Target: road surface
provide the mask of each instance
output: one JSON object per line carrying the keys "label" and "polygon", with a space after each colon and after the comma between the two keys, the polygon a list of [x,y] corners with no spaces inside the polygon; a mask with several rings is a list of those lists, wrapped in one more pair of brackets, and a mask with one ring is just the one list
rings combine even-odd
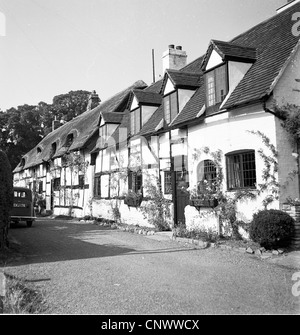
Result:
{"label": "road surface", "polygon": [[49,307],[46,313],[55,314],[136,314],[141,315],[156,314],[172,315],[230,314],[299,314],[299,299],[292,295],[292,276],[295,270],[281,267],[247,254],[242,254],[229,250],[210,248],[201,250],[169,240],[157,240],[156,237],[134,234],[78,221],[40,219],[34,223],[32,229],[20,224],[10,230],[10,235],[20,243],[23,256],[6,265],[4,270],[8,273],[19,277],[33,283],[44,292]]}

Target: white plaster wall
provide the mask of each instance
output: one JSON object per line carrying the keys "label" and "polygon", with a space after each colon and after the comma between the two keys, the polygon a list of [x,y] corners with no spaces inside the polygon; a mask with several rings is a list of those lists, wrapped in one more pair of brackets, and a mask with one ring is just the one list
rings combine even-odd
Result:
{"label": "white plaster wall", "polygon": [[[144,217],[142,211],[138,208],[133,207],[129,207],[125,205],[123,200],[120,200],[120,205],[119,210],[121,214],[121,222],[127,224],[134,225],[138,225],[148,227],[152,227]],[[93,199],[93,215],[96,217],[100,217],[111,220],[114,220],[111,204],[113,200],[97,199]]]}
{"label": "white plaster wall", "polygon": [[147,122],[157,109],[157,107],[153,106],[143,106],[141,107],[142,121],[142,125],[143,127],[146,122]]}
{"label": "white plaster wall", "polygon": [[273,93],[273,97],[279,106],[286,105],[287,103],[296,105],[300,106],[300,44],[298,43],[297,49],[292,57],[290,62],[282,74],[274,89]]}
{"label": "white plaster wall", "polygon": [[222,62],[223,62],[221,57],[214,49],[211,54],[205,70],[207,70],[211,69],[216,66],[220,64],[222,64]]}
{"label": "white plaster wall", "polygon": [[[248,131],[255,131],[259,130],[269,137],[272,144],[276,145],[276,122],[274,116],[265,112],[261,106],[255,105],[250,108],[228,113],[206,119],[206,122],[190,128],[188,132],[188,138],[189,152],[188,156],[190,177],[190,187],[196,186],[197,178],[196,169],[199,162],[206,159],[211,159],[211,155],[203,154],[196,161],[192,156],[195,148],[200,149],[207,146],[212,152],[220,149],[223,154],[223,158],[222,163],[224,175],[224,183],[223,188],[227,188],[225,160],[225,154],[233,151],[247,149],[255,150],[256,164],[256,179],[258,184],[262,182],[262,171],[265,166],[257,151],[262,148],[267,155],[269,150],[264,146],[260,137],[249,133]],[[238,217],[246,221],[251,220],[253,213],[262,208],[262,203],[263,195],[255,201],[246,201],[238,205]],[[201,221],[195,208],[190,208],[187,205],[186,212],[187,227],[194,226],[196,221],[201,225],[205,221],[206,226],[216,226],[218,221],[213,217]],[[274,202],[273,207],[278,208],[278,202]]]}
{"label": "white plaster wall", "polygon": [[164,94],[164,95],[168,95],[167,94],[172,92],[176,89],[175,88],[173,84],[169,78],[168,79],[165,87]]}
{"label": "white plaster wall", "polygon": [[246,63],[229,61],[228,64],[228,69],[229,87],[229,91],[220,108],[224,105],[229,98],[232,93],[249,69],[251,68],[252,64],[250,63]]}
{"label": "white plaster wall", "polygon": [[186,104],[194,94],[195,92],[194,90],[178,89],[178,97],[179,109],[179,113],[180,113]]}

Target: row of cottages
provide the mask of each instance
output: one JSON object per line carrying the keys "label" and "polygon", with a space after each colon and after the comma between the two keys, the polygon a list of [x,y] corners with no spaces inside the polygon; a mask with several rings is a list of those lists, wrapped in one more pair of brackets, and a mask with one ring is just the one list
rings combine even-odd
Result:
{"label": "row of cottages", "polygon": [[[213,206],[200,197],[210,188],[219,187],[229,196],[241,190],[250,190],[257,196],[252,199],[241,199],[238,203],[238,219],[249,221],[255,211],[263,208],[264,200],[272,198],[271,207],[280,209],[288,197],[299,198],[299,149],[290,142],[274,106],[283,106],[288,103],[300,106],[300,60],[299,38],[293,32],[293,14],[300,11],[300,0],[290,2],[279,9],[276,15],[227,42],[212,39],[204,55],[187,65],[186,52],[179,46],[170,45],[163,57],[164,75],[162,79],[149,86],[140,81],[53,131],[25,156],[14,172],[15,185],[30,186],[46,199],[46,208],[57,214],[71,214],[78,217],[90,215],[113,219],[117,208],[121,221],[130,224],[149,225],[147,218],[138,206],[133,208],[124,197],[131,191],[142,201],[141,206],[151,198],[147,184],[159,181],[165,198],[170,200],[172,215],[171,224],[185,223],[188,228],[203,225],[218,229],[216,214],[202,215],[205,206]],[[197,194],[203,203],[190,201],[193,197],[197,200]],[[93,93],[90,98],[98,99]]]}

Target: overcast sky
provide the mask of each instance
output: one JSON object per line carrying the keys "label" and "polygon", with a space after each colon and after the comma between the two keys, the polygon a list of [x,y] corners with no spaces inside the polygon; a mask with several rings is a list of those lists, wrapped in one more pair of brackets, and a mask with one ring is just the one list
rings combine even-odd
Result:
{"label": "overcast sky", "polygon": [[[205,53],[210,39],[229,40],[264,20],[276,14],[276,9],[284,4],[287,0],[0,0],[0,109],[4,110],[24,104],[36,104],[41,101],[50,103],[55,95],[66,93],[72,90],[96,90],[102,101],[129,86],[137,80],[143,80],[150,85],[152,81],[152,49],[155,50],[155,69],[157,77],[162,74],[162,54],[170,44],[181,45],[188,55],[188,63]],[[4,17],[6,23],[4,28]]]}

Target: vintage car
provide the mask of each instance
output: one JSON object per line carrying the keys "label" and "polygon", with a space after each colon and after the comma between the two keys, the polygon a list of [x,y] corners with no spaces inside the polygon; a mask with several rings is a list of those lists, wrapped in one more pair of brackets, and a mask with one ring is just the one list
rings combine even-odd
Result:
{"label": "vintage car", "polygon": [[36,219],[33,201],[32,192],[30,189],[21,187],[14,187],[14,199],[13,208],[11,212],[11,220],[14,224],[21,221],[25,221],[27,223],[27,227],[31,227],[34,220]]}

